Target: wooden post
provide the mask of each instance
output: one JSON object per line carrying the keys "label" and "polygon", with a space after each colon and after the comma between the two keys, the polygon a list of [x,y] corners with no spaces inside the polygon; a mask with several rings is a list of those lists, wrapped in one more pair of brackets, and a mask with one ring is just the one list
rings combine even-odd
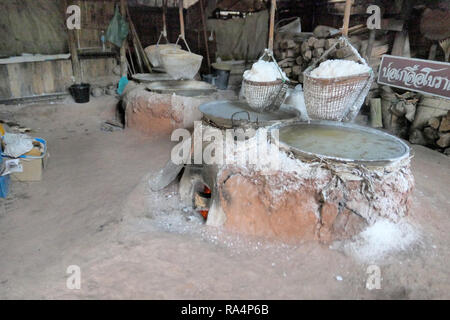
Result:
{"label": "wooden post", "polygon": [[349,24],[351,8],[353,0],[346,0],[345,7],[343,25],[342,32],[343,36],[347,37],[348,35]]}
{"label": "wooden post", "polygon": [[380,97],[375,99],[370,99],[369,104],[370,102],[370,126],[376,128],[383,127],[382,118],[381,105],[381,101]]}
{"label": "wooden post", "polygon": [[[71,55],[71,59],[72,65],[73,75],[77,84],[81,83],[83,79],[82,78],[81,65],[78,56],[78,52],[77,48],[75,30],[71,30],[67,29],[69,50]],[[68,5],[68,4],[67,0],[62,1],[63,7],[63,13],[64,21],[66,17],[66,12]],[[64,27],[67,28],[66,24],[66,20],[64,22]]]}
{"label": "wooden post", "polygon": [[[125,39],[120,50],[120,62],[121,76],[127,76],[127,68],[126,53],[126,49],[127,39]],[[126,0],[120,0],[120,12],[123,18],[126,19]]]}
{"label": "wooden post", "polygon": [[183,7],[183,0],[179,0],[179,11],[180,29],[180,35],[181,35],[184,40],[185,38],[185,28],[184,24]]}
{"label": "wooden post", "polygon": [[367,63],[370,64],[372,53],[372,51],[375,39],[376,31],[375,29],[371,29],[369,35],[368,44],[366,50],[365,55]]}
{"label": "wooden post", "polygon": [[203,30],[205,46],[206,51],[207,61],[209,73],[211,73],[211,63],[209,53],[208,40],[206,28],[205,13],[204,11],[203,0],[199,0],[201,15]]}
{"label": "wooden post", "polygon": [[167,0],[163,0],[163,14],[162,18],[163,24],[163,35],[166,39],[166,41],[168,41],[167,34],[166,18],[167,12]]}
{"label": "wooden post", "polygon": [[274,24],[275,16],[276,4],[276,0],[271,0],[270,19],[269,32],[269,36],[268,49],[273,52],[274,33]]}

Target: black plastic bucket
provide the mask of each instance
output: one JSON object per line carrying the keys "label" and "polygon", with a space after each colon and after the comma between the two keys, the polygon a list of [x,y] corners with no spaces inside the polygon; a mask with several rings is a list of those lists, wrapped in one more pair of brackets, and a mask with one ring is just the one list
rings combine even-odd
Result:
{"label": "black plastic bucket", "polygon": [[89,102],[90,96],[90,84],[84,83],[80,83],[82,84],[75,84],[70,87],[69,86],[69,91],[74,99],[76,103],[85,103]]}
{"label": "black plastic bucket", "polygon": [[202,77],[203,81],[204,81],[213,85],[215,85],[216,84],[217,76],[216,76],[212,74],[204,74],[206,75],[202,75]]}
{"label": "black plastic bucket", "polygon": [[218,89],[225,90],[228,88],[228,84],[229,80],[230,72],[229,70],[216,70],[217,80],[216,78],[215,85],[216,85]]}
{"label": "black plastic bucket", "polygon": [[227,64],[223,63],[213,63],[212,65],[215,77],[216,76],[217,77],[215,81],[215,84],[218,89],[225,90],[228,88],[229,77],[230,77],[231,66]]}

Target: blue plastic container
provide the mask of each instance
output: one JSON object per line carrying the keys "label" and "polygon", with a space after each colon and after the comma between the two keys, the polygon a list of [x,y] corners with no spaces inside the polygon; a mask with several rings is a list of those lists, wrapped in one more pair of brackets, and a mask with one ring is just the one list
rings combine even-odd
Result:
{"label": "blue plastic container", "polygon": [[4,176],[0,176],[0,198],[6,198],[9,192],[10,179],[10,175],[6,175]]}
{"label": "blue plastic container", "polygon": [[[0,198],[6,198],[9,192],[10,176],[8,175],[4,175],[6,176],[0,176]],[[1,165],[3,161],[3,157],[1,155],[0,157],[0,165]],[[0,151],[2,151],[1,146],[1,142],[0,145]]]}

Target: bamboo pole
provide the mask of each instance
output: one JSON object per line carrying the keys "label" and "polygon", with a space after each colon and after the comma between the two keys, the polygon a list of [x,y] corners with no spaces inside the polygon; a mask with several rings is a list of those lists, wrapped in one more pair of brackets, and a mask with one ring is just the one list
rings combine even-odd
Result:
{"label": "bamboo pole", "polygon": [[343,36],[347,37],[348,35],[349,24],[351,8],[353,1],[354,0],[346,0],[345,7],[343,25],[342,32]]}
{"label": "bamboo pole", "polygon": [[203,30],[204,39],[206,52],[208,68],[210,74],[211,72],[211,63],[209,53],[208,40],[206,28],[205,13],[204,11],[203,0],[199,0],[200,4],[201,15]]}
{"label": "bamboo pole", "polygon": [[269,38],[268,49],[271,51],[273,51],[274,36],[274,24],[275,16],[276,4],[276,0],[271,0],[270,18],[269,33]]}
{"label": "bamboo pole", "polygon": [[184,24],[183,7],[183,0],[179,0],[179,10],[180,28],[180,33],[181,37],[185,40],[185,28]]}

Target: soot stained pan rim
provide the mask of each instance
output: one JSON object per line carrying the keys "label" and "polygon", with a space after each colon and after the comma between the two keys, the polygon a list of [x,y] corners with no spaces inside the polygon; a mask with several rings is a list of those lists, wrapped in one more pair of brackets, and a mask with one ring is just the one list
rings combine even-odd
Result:
{"label": "soot stained pan rim", "polygon": [[[311,160],[315,159],[319,160],[323,159],[343,163],[351,163],[370,166],[386,166],[405,159],[410,156],[410,147],[403,141],[397,137],[377,129],[372,128],[359,125],[353,123],[321,120],[312,120],[308,122],[302,121],[296,121],[280,122],[274,125],[269,128],[271,140],[282,149],[292,153],[300,158]],[[401,155],[396,157],[370,160],[362,160],[325,155],[302,150],[279,140],[273,135],[274,129],[280,129],[295,126],[307,126],[309,125],[321,126],[328,127],[352,129],[384,137],[393,141],[402,147],[403,151]]]}
{"label": "soot stained pan rim", "polygon": [[208,95],[216,92],[218,90],[213,86],[205,82],[201,81],[193,80],[167,80],[165,81],[155,81],[150,83],[146,86],[147,90],[159,93],[174,93],[179,95],[188,96],[193,96]]}
{"label": "soot stained pan rim", "polygon": [[[289,121],[298,120],[300,114],[298,110],[294,109],[282,109],[276,112],[269,113],[267,112],[258,112],[251,109],[246,102],[238,100],[219,100],[217,101],[210,101],[199,106],[199,110],[203,115],[204,120],[217,126],[225,128],[229,128],[243,126],[261,127],[266,126],[271,126],[282,121]],[[232,107],[231,112],[223,109],[228,105]],[[234,120],[230,119],[235,113]],[[249,116],[251,120],[247,120]]]}

